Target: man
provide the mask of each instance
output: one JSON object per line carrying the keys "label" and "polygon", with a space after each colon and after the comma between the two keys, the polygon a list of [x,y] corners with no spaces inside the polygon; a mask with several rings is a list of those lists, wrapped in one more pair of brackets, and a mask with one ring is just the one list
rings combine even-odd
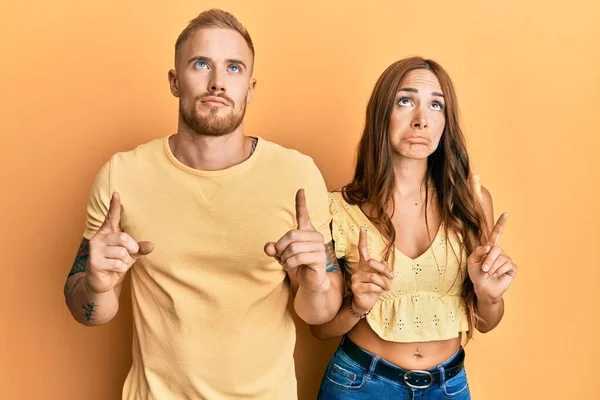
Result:
{"label": "man", "polygon": [[109,322],[117,312],[123,278],[130,269],[134,324],[133,363],[123,389],[123,399],[293,399],[297,397],[293,358],[295,330],[286,306],[291,285],[296,313],[309,324],[321,324],[333,318],[341,304],[342,275],[332,253],[327,191],[320,173],[311,158],[260,138],[244,136],[242,123],[247,103],[251,100],[256,83],[253,73],[254,48],[249,34],[234,16],[217,9],[201,13],[183,30],[176,43],[175,68],[169,72],[170,90],[179,100],[179,120],[177,134],[142,145],[131,151],[115,154],[99,171],[92,188],[83,240],[65,286],[65,298],[74,319],[89,326]]}

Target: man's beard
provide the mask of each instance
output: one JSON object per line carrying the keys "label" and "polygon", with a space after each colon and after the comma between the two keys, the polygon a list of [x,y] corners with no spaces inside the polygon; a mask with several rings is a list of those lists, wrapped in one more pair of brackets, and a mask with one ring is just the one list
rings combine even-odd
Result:
{"label": "man's beard", "polygon": [[[184,122],[195,132],[199,135],[217,137],[229,134],[239,127],[243,120],[245,114],[246,104],[245,101],[240,111],[236,111],[235,103],[229,97],[222,95],[214,95],[211,92],[197,98],[194,102],[190,103],[181,97],[179,104],[179,112]],[[212,107],[209,111],[208,115],[197,115],[196,106],[205,97],[209,95],[225,99],[230,105],[231,111],[227,116],[218,116],[220,108],[216,107]]]}

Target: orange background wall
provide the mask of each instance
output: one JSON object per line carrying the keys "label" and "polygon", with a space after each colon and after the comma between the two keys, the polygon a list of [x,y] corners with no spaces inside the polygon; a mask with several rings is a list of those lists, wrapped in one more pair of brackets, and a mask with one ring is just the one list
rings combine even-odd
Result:
{"label": "orange background wall", "polygon": [[[1,197],[0,398],[10,400],[118,399],[130,363],[131,311],[125,305],[115,320],[104,327],[86,328],[73,322],[63,302],[62,287],[82,234],[86,201],[93,176],[110,154],[175,131],[178,105],[167,87],[167,71],[172,65],[174,40],[187,21],[206,8],[217,6],[233,12],[249,28],[256,45],[257,92],[247,114],[246,131],[311,154],[319,165],[331,189],[350,179],[355,147],[362,128],[366,102],[377,77],[392,61],[415,53],[438,60],[448,69],[456,85],[474,168],[494,197],[496,213],[507,210],[511,215],[502,243],[521,270],[506,298],[507,312],[502,324],[490,334],[479,335],[467,346],[468,370],[474,399],[598,399],[600,371],[598,226],[600,118],[600,5],[596,0],[550,1],[322,1],[283,2],[235,1],[40,1],[2,2],[0,6],[0,126],[3,153],[0,159]],[[319,342],[310,337],[306,326],[298,324],[297,360],[301,399],[313,399],[323,371],[337,341]]]}

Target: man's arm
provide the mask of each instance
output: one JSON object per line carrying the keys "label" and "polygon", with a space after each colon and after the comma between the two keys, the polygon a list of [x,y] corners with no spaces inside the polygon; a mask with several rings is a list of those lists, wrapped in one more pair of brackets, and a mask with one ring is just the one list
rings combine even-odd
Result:
{"label": "man's arm", "polygon": [[[359,255],[359,262],[354,266],[351,278],[350,290],[351,294],[344,299],[342,307],[331,321],[319,326],[311,326],[311,330],[314,336],[320,339],[325,339],[343,335],[350,331],[361,319],[366,317],[375,304],[382,293],[390,289],[391,281],[394,277],[386,261],[380,262],[370,257],[366,232],[361,226],[358,245]],[[344,259],[340,259],[340,263],[346,262]]]}
{"label": "man's arm", "polygon": [[324,324],[318,325],[311,325],[310,328],[313,335],[317,338],[323,340],[332,338],[342,336],[349,332],[361,320],[361,316],[357,316],[356,311],[353,314],[352,310],[356,310],[354,306],[351,306],[353,302],[353,296],[349,295],[343,301],[342,306],[332,320]]}
{"label": "man's arm", "polygon": [[288,273],[294,297],[294,308],[297,314],[306,322],[312,325],[318,325],[326,323],[335,317],[342,303],[344,288],[343,276],[338,261],[336,259],[332,241],[325,245],[326,261],[326,276],[322,286],[315,290],[310,290],[300,286],[295,276],[295,271]]}
{"label": "man's arm", "polygon": [[86,287],[86,272],[88,264],[90,251],[89,240],[83,238],[71,269],[68,275],[64,288],[64,294],[66,303],[75,320],[87,326],[99,325],[110,321],[116,314],[118,310],[118,299],[122,284],[120,284],[110,291],[102,294],[90,293]]}
{"label": "man's arm", "polygon": [[148,255],[153,249],[153,244],[149,242],[137,242],[129,235],[123,232],[120,227],[121,205],[118,193],[113,193],[108,211],[102,224],[89,241],[85,237],[82,241],[64,288],[65,301],[74,318],[79,322],[88,326],[104,324],[112,319],[116,315],[119,305],[118,301],[124,277],[139,256]]}

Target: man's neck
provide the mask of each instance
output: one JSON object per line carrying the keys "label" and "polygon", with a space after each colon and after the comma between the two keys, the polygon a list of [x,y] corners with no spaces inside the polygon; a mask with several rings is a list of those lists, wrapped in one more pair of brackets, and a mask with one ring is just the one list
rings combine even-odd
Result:
{"label": "man's neck", "polygon": [[179,131],[177,134],[170,137],[169,142],[170,147],[173,154],[178,160],[188,167],[200,170],[211,171],[223,170],[241,163],[246,160],[250,156],[252,149],[252,138],[246,137],[243,133],[241,126],[232,133],[219,137],[207,136],[203,136],[185,131]]}

